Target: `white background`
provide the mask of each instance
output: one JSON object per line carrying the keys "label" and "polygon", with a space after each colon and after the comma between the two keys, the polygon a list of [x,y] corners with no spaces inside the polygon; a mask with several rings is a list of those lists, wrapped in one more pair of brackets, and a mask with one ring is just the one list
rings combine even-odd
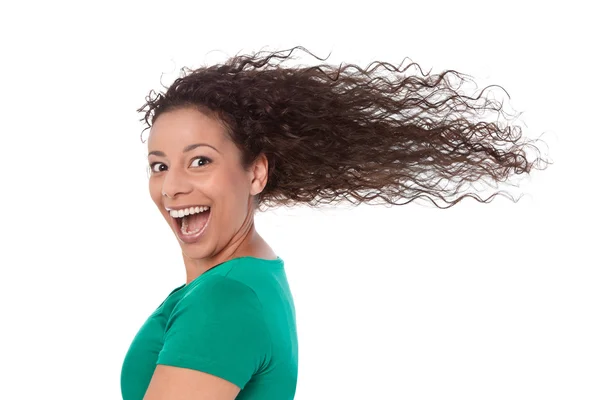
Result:
{"label": "white background", "polygon": [[37,2],[2,4],[0,11],[1,56],[0,139],[3,162],[0,199],[3,212],[0,260],[1,352],[0,399],[120,399],[119,378],[122,359],[140,325],[172,289],[186,282],[178,244],[149,198],[138,109],[149,89],[160,89],[160,75],[243,52],[303,46],[334,64],[354,62],[364,66],[375,59],[399,63],[407,56],[435,73],[449,68],[472,75],[481,87],[498,83],[509,92],[512,108],[520,112],[525,134],[533,139],[542,136],[554,165],[524,180],[513,196],[526,195],[516,204],[500,196],[488,205],[469,199],[445,211],[421,203],[392,208],[367,206],[352,210],[280,210],[256,216],[257,229],[284,260],[296,303],[300,353],[297,399],[600,399],[600,306],[598,240],[598,95],[597,22],[591,8],[577,1],[555,3],[430,1],[426,2],[176,2]]}

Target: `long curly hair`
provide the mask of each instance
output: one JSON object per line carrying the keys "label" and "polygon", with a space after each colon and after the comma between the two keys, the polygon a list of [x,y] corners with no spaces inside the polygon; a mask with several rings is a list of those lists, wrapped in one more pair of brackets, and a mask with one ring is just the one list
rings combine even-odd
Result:
{"label": "long curly hair", "polygon": [[[484,121],[482,114],[490,111],[505,116],[502,103],[482,96],[485,87],[476,98],[461,94],[458,89],[470,76],[451,70],[432,75],[423,73],[419,65],[412,62],[403,68],[387,62],[375,61],[364,69],[354,64],[302,66],[282,66],[298,48],[323,61],[299,45],[292,49],[233,56],[223,63],[194,69],[182,68],[180,76],[163,92],[150,91],[143,106],[138,109],[148,130],[161,113],[184,107],[193,107],[215,118],[223,124],[229,137],[243,153],[242,166],[247,169],[260,153],[264,153],[268,160],[268,181],[263,191],[255,197],[257,210],[262,211],[273,207],[305,204],[313,207],[340,202],[399,205],[407,204],[418,198],[426,198],[439,208],[449,208],[467,196],[486,203],[501,192],[496,192],[485,200],[475,194],[467,192],[452,200],[467,183],[488,179],[493,184],[509,179],[510,175],[528,173],[536,166],[540,170],[541,158],[527,160],[525,149],[539,150],[522,137],[520,127],[495,121]],[[452,88],[450,77],[458,77],[458,87]],[[415,65],[421,74],[404,73]],[[439,206],[435,198],[442,200],[447,206]]]}

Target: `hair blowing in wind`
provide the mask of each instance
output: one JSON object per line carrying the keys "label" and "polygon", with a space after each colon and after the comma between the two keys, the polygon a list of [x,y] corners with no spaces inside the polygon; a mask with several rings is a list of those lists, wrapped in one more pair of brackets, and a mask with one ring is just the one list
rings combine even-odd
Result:
{"label": "hair blowing in wind", "polygon": [[[404,205],[418,198],[428,199],[438,208],[448,208],[467,197],[486,203],[501,192],[496,192],[485,200],[468,190],[472,182],[485,181],[493,185],[550,163],[538,157],[528,160],[526,149],[539,153],[532,140],[523,139],[520,127],[502,122],[500,116],[506,116],[503,104],[483,95],[488,86],[472,97],[461,93],[460,88],[469,76],[452,70],[446,70],[439,74],[424,74],[417,63],[396,66],[388,62],[376,61],[363,68],[353,64],[340,65],[284,66],[295,50],[300,49],[323,61],[300,46],[287,50],[233,56],[223,63],[194,69],[182,68],[181,75],[162,93],[151,91],[140,109],[148,130],[161,113],[183,107],[193,107],[219,120],[243,154],[243,167],[247,169],[261,152],[267,156],[269,165],[267,186],[256,198],[257,210],[303,203],[310,206],[335,203]],[[496,121],[485,121],[484,113],[498,114]],[[405,73],[410,67],[416,67],[420,73]],[[452,84],[451,77],[459,80],[455,88]]]}

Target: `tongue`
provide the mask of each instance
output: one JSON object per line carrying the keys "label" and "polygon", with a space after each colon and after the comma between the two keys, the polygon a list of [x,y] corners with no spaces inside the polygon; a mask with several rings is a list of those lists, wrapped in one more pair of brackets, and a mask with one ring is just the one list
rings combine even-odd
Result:
{"label": "tongue", "polygon": [[190,215],[183,217],[186,219],[187,227],[187,231],[190,232],[197,230],[201,230],[206,223],[208,219],[209,211],[199,213]]}

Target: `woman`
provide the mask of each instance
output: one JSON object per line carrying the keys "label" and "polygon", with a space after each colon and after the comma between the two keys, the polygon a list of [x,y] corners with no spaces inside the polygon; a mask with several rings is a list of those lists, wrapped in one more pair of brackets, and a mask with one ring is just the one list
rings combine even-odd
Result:
{"label": "woman", "polygon": [[[187,277],[186,284],[175,288],[139,330],[125,358],[121,378],[123,400],[206,399],[240,399],[281,400],[294,398],[298,368],[298,347],[293,297],[288,286],[283,261],[254,228],[253,213],[272,207],[302,203],[313,206],[345,200],[358,204],[381,199],[388,204],[405,204],[421,197],[435,196],[451,206],[465,197],[479,198],[467,193],[449,202],[465,182],[488,178],[500,182],[513,173],[529,173],[537,160],[527,161],[518,128],[476,120],[479,111],[502,111],[497,102],[460,95],[446,81],[447,76],[464,77],[452,70],[439,75],[410,76],[388,63],[378,63],[370,70],[351,65],[336,68],[326,65],[286,68],[275,61],[289,59],[295,48],[286,55],[283,51],[234,57],[222,64],[189,70],[162,93],[151,92],[140,109],[150,130],[148,139],[149,185],[151,197],[175,234],[181,247]],[[454,179],[458,185],[454,190],[446,188]],[[382,76],[380,67],[392,75]]]}

